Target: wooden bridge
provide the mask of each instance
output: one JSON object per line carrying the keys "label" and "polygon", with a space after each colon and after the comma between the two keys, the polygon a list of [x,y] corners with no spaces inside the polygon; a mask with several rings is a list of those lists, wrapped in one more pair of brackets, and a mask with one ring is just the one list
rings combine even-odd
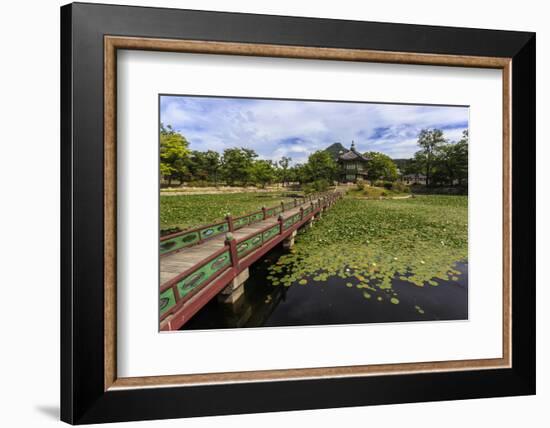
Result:
{"label": "wooden bridge", "polygon": [[199,310],[218,294],[225,296],[226,301],[230,302],[242,295],[244,282],[248,277],[248,267],[281,242],[291,245],[298,229],[305,225],[311,225],[311,222],[343,196],[341,192],[330,192],[306,197],[261,210],[242,216],[234,218],[227,216],[225,221],[164,236],[160,240],[160,330],[177,330],[182,326]]}

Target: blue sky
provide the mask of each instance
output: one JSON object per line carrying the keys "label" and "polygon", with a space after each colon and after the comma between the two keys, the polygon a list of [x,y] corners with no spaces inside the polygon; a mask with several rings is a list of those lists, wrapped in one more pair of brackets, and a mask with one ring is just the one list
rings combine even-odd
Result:
{"label": "blue sky", "polygon": [[348,148],[354,139],[358,151],[380,151],[394,158],[409,158],[418,150],[416,142],[419,131],[423,128],[438,128],[443,130],[446,138],[456,141],[468,126],[468,107],[410,105],[288,100],[277,100],[183,96],[161,96],[160,119],[165,125],[169,124],[187,138],[193,151],[215,150],[221,152],[228,147],[245,147],[254,149],[261,158],[277,160],[284,156],[291,156],[293,164],[306,161],[309,154],[317,150],[325,148],[336,141]]}

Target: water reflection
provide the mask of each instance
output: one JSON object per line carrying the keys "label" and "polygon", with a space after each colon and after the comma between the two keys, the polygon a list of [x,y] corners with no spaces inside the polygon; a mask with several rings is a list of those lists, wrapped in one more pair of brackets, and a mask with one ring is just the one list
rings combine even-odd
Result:
{"label": "water reflection", "polygon": [[392,282],[392,290],[375,291],[356,288],[357,283],[340,277],[330,277],[324,282],[312,281],[309,277],[306,285],[292,284],[289,288],[282,285],[273,285],[266,278],[269,274],[267,268],[286,252],[279,246],[250,268],[250,277],[245,284],[245,292],[242,298],[232,306],[223,304],[214,299],[196,314],[188,323],[183,326],[182,330],[248,327],[268,327],[368,323],[445,320],[464,320],[468,318],[468,262],[457,263],[455,267],[461,273],[456,281],[448,281],[436,280],[437,286],[427,285],[419,287],[395,278]]}

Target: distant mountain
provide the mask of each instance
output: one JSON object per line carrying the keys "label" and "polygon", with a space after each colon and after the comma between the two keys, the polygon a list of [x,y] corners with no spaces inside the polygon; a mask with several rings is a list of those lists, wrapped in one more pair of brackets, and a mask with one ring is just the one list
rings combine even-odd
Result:
{"label": "distant mountain", "polygon": [[337,142],[338,143],[334,143],[325,149],[324,151],[328,152],[334,160],[337,160],[341,153],[341,152],[345,152],[344,153],[348,151],[341,143]]}

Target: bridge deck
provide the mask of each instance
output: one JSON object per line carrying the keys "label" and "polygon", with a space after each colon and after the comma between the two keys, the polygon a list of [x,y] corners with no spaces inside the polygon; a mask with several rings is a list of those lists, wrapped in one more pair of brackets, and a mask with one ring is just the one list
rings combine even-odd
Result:
{"label": "bridge deck", "polygon": [[[233,219],[229,216],[226,221],[171,235],[161,240],[160,277],[160,330],[176,330],[184,324],[199,310],[226,287],[236,277],[275,246],[292,236],[294,232],[342,197],[341,192],[327,192],[316,199],[310,196],[299,203],[295,199],[292,206],[285,206],[268,208]],[[228,240],[227,231],[232,231],[233,238]],[[210,238],[202,239],[213,233],[218,233]],[[242,224],[243,219],[249,223]]]}
{"label": "bridge deck", "polygon": [[[225,244],[225,235],[220,235],[193,247],[186,248],[174,253],[161,257],[160,264],[160,285],[164,284],[175,277],[182,272],[194,266],[220,250]],[[278,222],[277,217],[272,217],[241,228],[233,232],[233,236],[238,240],[254,234],[270,225],[276,225]],[[282,213],[284,220],[301,211],[299,206]]]}

